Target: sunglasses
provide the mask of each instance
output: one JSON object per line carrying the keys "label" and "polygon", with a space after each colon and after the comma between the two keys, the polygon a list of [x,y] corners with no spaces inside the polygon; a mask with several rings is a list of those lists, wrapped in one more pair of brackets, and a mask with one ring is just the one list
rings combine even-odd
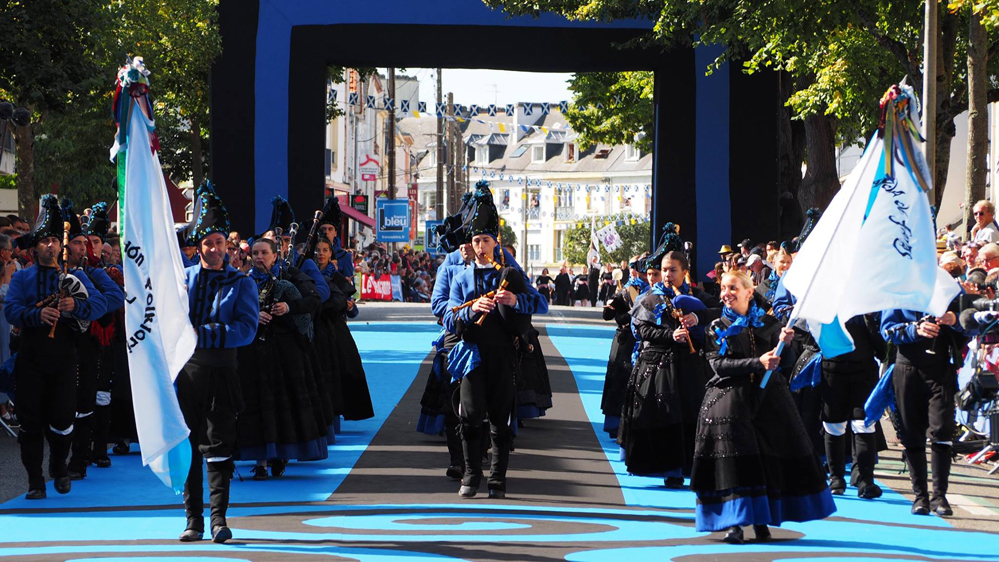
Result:
{"label": "sunglasses", "polygon": [[982,216],[986,214],[984,211],[976,211],[972,214],[975,216]]}

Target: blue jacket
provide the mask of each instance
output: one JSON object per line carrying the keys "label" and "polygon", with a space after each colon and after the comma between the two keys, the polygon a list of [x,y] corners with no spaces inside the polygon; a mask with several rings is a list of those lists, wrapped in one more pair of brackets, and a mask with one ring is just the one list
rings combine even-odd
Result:
{"label": "blue jacket", "polygon": [[203,270],[200,263],[185,270],[189,299],[189,317],[198,335],[198,348],[235,348],[250,344],[256,334],[259,317],[259,305],[257,288],[252,279],[227,264],[222,271]]}
{"label": "blue jacket", "polygon": [[[458,317],[467,322],[472,322],[477,313],[472,311],[472,307],[466,307],[456,313],[452,312],[451,308],[459,306],[470,300],[477,298],[497,288],[500,281],[500,272],[491,267],[487,268],[481,268],[482,273],[476,277],[476,267],[470,266],[452,277],[451,282],[449,303],[442,319],[443,327],[450,332],[455,333],[455,323]],[[530,283],[526,283],[526,292],[517,295],[517,304],[513,307],[515,311],[521,314],[546,314],[548,310],[548,301]],[[498,310],[494,309],[491,314],[498,314]]]}
{"label": "blue jacket", "polygon": [[[39,327],[43,325],[41,318],[41,309],[35,304],[60,290],[58,268],[41,266],[37,264],[13,273],[4,303],[3,312],[6,319],[13,327],[24,328]],[[81,320],[92,321],[101,317],[105,312],[106,307],[104,298],[86,275],[76,276],[88,292],[88,299],[74,299],[76,304],[70,315]]]}
{"label": "blue jacket", "polygon": [[345,277],[352,280],[355,272],[352,258],[350,253],[342,248],[340,238],[336,236],[332,242],[332,255],[333,259],[337,264],[338,271]]}
{"label": "blue jacket", "polygon": [[[107,274],[103,268],[98,267],[88,269],[85,273],[89,278],[91,282],[102,295],[105,302],[105,314],[116,311],[124,306],[125,300],[125,296],[124,292]],[[79,268],[71,272],[79,278],[82,272]]]}
{"label": "blue jacket", "polygon": [[304,259],[299,267],[300,271],[312,279],[316,285],[316,290],[322,303],[329,299],[331,293],[325,278],[320,271],[315,262],[311,259]]}

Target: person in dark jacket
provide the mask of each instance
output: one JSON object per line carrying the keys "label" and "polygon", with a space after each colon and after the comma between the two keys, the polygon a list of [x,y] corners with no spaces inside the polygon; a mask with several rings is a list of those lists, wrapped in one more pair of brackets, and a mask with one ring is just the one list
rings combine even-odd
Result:
{"label": "person in dark jacket", "polygon": [[[886,340],[897,346],[897,356],[892,375],[898,413],[904,429],[901,435],[909,468],[910,479],[915,499],[911,510],[913,514],[926,515],[932,512],[942,516],[951,516],[953,512],[946,497],[952,458],[952,448],[955,431],[955,394],[957,390],[957,368],[960,364],[960,349],[966,342],[954,311],[949,311],[939,318],[916,311],[895,309],[884,312],[880,331]],[[932,496],[927,485],[926,438],[931,442]]]}
{"label": "person in dark jacket", "polygon": [[567,306],[571,305],[570,293],[572,292],[572,281],[565,266],[562,266],[559,273],[555,278],[554,282],[555,286],[555,297],[554,302],[556,305]]}

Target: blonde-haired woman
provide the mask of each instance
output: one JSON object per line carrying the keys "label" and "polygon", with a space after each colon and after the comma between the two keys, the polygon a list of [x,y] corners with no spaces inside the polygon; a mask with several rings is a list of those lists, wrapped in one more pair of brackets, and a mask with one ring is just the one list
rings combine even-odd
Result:
{"label": "blonde-haired woman", "polygon": [[825,518],[836,510],[824,474],[789,391],[785,377],[775,373],[764,390],[759,386],[767,369],[788,368],[794,364],[794,354],[786,350],[783,357],[776,356],[775,349],[779,341],[790,343],[794,331],[783,327],[776,318],[766,315],[753,299],[754,286],[748,276],[739,272],[729,272],[721,279],[722,316],[711,324],[705,338],[705,349],[713,372],[699,414],[691,487],[697,494],[695,521],[697,531],[727,531],[724,541],[732,543],[743,543],[743,526],[752,524],[757,540],[770,539],[769,525],[779,525],[785,521],[806,521]]}
{"label": "blonde-haired woman", "polygon": [[774,267],[767,278],[766,278],[757,286],[756,291],[760,296],[764,298],[768,307],[772,307],[773,305],[780,279],[790,267],[793,259],[793,257],[786,245],[781,245],[774,255],[772,263]]}

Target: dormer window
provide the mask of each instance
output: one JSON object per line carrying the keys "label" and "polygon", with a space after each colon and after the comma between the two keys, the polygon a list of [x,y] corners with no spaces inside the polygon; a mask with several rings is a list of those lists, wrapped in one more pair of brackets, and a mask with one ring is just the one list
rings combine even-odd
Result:
{"label": "dormer window", "polygon": [[641,157],[641,152],[634,144],[626,145],[626,161],[638,161]]}
{"label": "dormer window", "polygon": [[531,152],[531,160],[533,164],[540,164],[545,162],[545,145],[543,144],[533,145]]}
{"label": "dormer window", "polygon": [[477,146],[475,149],[475,163],[481,165],[485,165],[489,163],[489,149],[488,144],[484,146]]}
{"label": "dormer window", "polygon": [[576,162],[578,150],[578,148],[575,143],[566,143],[565,148],[566,148],[565,155],[565,162]]}

